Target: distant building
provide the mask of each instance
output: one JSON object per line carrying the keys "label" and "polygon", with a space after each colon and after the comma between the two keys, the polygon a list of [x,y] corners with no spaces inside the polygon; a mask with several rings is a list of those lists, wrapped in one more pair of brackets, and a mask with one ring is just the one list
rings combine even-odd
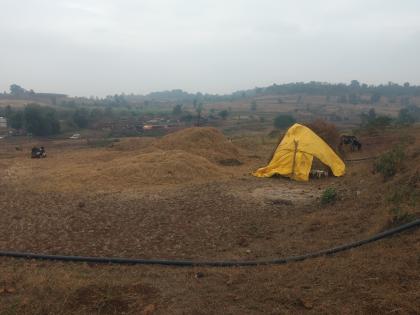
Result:
{"label": "distant building", "polygon": [[0,128],[7,128],[7,119],[4,117],[0,117]]}

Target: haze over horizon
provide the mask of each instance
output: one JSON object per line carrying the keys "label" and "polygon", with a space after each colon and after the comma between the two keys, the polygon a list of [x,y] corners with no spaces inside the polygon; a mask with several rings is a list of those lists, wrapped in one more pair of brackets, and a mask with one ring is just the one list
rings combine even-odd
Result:
{"label": "haze over horizon", "polygon": [[77,96],[100,96],[123,93],[146,94],[153,91],[179,89],[186,91],[223,94],[254,87],[300,81],[349,82],[353,79],[372,84],[389,82],[420,84],[419,72],[420,34],[420,1],[410,0],[397,2],[389,0],[325,0],[315,1],[237,0],[227,1],[213,0],[123,0],[119,1],[111,0],[56,0],[22,1],[0,0],[0,36],[2,44],[0,54],[0,91],[8,90],[10,84],[15,83],[38,92],[56,92]]}

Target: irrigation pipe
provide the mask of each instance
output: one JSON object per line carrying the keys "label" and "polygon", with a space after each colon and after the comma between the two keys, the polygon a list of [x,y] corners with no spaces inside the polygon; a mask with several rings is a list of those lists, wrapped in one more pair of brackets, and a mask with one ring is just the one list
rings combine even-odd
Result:
{"label": "irrigation pipe", "polygon": [[420,219],[411,222],[375,235],[366,239],[311,253],[298,256],[293,256],[275,259],[240,261],[205,261],[183,260],[146,259],[115,258],[109,257],[95,257],[75,256],[53,255],[47,255],[31,253],[4,251],[0,251],[0,256],[7,257],[28,259],[51,260],[55,261],[74,262],[99,263],[108,264],[155,265],[159,265],[185,267],[203,266],[212,267],[226,267],[249,266],[269,265],[290,263],[318,257],[330,255],[345,251],[370,243],[383,239],[410,229],[420,227]]}
{"label": "irrigation pipe", "polygon": [[374,157],[359,158],[357,159],[346,159],[343,161],[350,162],[354,162],[359,161],[370,160],[375,159],[378,157],[376,156]]}

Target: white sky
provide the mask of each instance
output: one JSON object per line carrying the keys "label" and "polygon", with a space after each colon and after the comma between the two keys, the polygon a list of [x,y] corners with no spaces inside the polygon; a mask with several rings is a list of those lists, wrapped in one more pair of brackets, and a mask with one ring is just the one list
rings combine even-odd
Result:
{"label": "white sky", "polygon": [[0,91],[7,90],[10,84],[16,83],[26,88],[41,92],[60,92],[72,95],[87,96],[94,95],[103,96],[122,92],[143,94],[153,91],[179,88],[192,92],[229,93],[235,90],[296,81],[311,81],[348,82],[353,79],[369,83],[406,82],[420,85],[420,1],[414,0],[173,0],[0,0]]}

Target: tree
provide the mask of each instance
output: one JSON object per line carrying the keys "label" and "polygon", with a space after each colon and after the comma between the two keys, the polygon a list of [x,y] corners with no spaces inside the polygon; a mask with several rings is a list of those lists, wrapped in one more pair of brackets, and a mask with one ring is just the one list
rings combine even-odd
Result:
{"label": "tree", "polygon": [[13,111],[10,105],[7,105],[5,109],[5,117],[8,118],[13,114]]}
{"label": "tree", "polygon": [[20,96],[24,94],[25,94],[26,90],[20,86],[16,84],[12,84],[10,87],[10,94],[14,96]]}
{"label": "tree", "polygon": [[382,128],[387,126],[391,125],[392,121],[392,118],[388,116],[383,115],[379,115],[381,116],[376,117],[371,123],[373,126]]}
{"label": "tree", "polygon": [[72,119],[76,125],[80,128],[85,128],[88,126],[89,120],[89,114],[88,110],[84,109],[85,108],[80,108],[75,111],[72,116]]}
{"label": "tree", "polygon": [[359,81],[355,80],[352,80],[350,84],[350,87],[354,89],[356,89],[360,88],[360,84]]}
{"label": "tree", "polygon": [[296,121],[293,116],[285,114],[278,114],[274,120],[274,126],[279,129],[282,129],[287,128],[294,124]]}
{"label": "tree", "polygon": [[190,123],[193,119],[193,115],[191,113],[187,113],[181,117],[180,120],[184,122]]}
{"label": "tree", "polygon": [[178,116],[182,114],[183,110],[182,109],[183,105],[182,104],[178,104],[174,106],[172,112],[172,113],[174,116]]}
{"label": "tree", "polygon": [[376,112],[374,108],[372,108],[368,111],[367,115],[366,113],[363,113],[359,116],[361,117],[362,125],[366,125],[365,126],[370,124],[370,125],[376,120],[377,116]]}
{"label": "tree", "polygon": [[95,108],[91,110],[90,115],[90,119],[92,120],[96,120],[103,117],[104,115],[104,111],[102,109],[98,108]]}
{"label": "tree", "polygon": [[8,121],[9,126],[14,129],[22,129],[24,126],[24,115],[22,111],[16,111],[18,112],[14,112],[9,116]]}
{"label": "tree", "polygon": [[58,120],[56,117],[56,112],[53,108],[43,107],[37,104],[30,104],[24,108],[24,116],[25,124],[27,131],[37,136],[44,136],[56,134],[60,132],[60,125]]}
{"label": "tree", "polygon": [[228,117],[229,113],[229,111],[227,110],[221,110],[223,111],[219,111],[218,115],[224,120]]}
{"label": "tree", "polygon": [[199,126],[200,125],[201,115],[203,108],[203,104],[201,103],[199,103],[195,108],[197,115],[197,126]]}
{"label": "tree", "polygon": [[359,95],[358,95],[355,93],[350,93],[349,96],[349,103],[354,104],[354,105],[360,103],[360,99]]}
{"label": "tree", "polygon": [[399,111],[398,119],[398,123],[405,125],[409,125],[415,122],[415,121],[414,117],[410,115],[408,108],[404,108]]}
{"label": "tree", "polygon": [[412,105],[404,108],[399,111],[397,122],[401,124],[407,125],[417,122],[415,121],[420,121],[420,108],[416,106]]}
{"label": "tree", "polygon": [[368,128],[369,129],[381,129],[391,125],[391,124],[393,120],[391,117],[383,115],[377,116],[372,120],[369,120],[368,115],[364,114],[361,115],[362,121],[362,125]]}

